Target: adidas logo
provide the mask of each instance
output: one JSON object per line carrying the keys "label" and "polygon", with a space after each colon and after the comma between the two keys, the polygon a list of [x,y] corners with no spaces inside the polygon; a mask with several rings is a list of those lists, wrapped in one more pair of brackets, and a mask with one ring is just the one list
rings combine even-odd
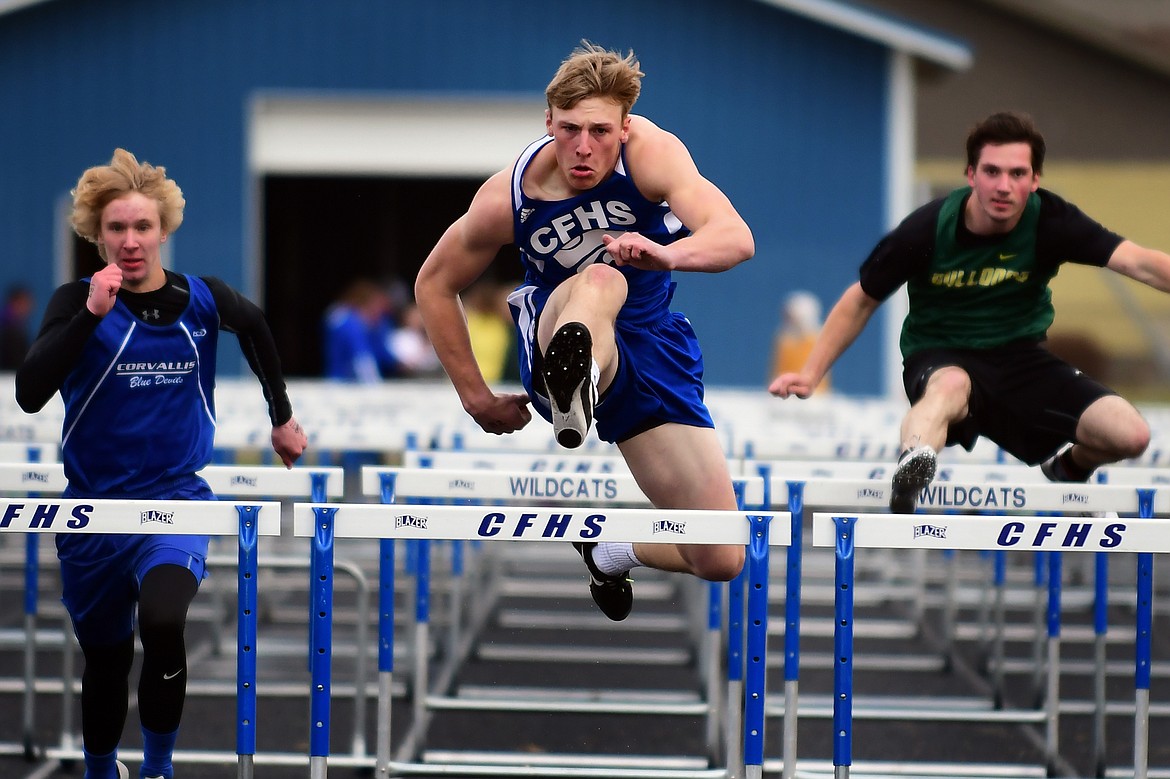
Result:
{"label": "adidas logo", "polygon": [[520,210],[520,222],[523,223],[526,221],[529,216],[531,216],[535,209],[529,207],[525,207]]}

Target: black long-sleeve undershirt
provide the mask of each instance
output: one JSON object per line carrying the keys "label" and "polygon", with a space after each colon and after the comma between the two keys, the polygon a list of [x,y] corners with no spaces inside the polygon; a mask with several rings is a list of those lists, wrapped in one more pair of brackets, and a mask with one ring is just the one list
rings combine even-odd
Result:
{"label": "black long-sleeve undershirt", "polygon": [[[59,286],[48,303],[40,330],[15,378],[16,401],[25,412],[34,413],[44,407],[63,384],[101,320],[86,307],[89,284],[85,280]],[[274,339],[261,309],[220,279],[213,277],[200,277],[209,287],[220,318],[220,328],[236,335],[249,366],[260,382],[273,426],[284,424],[293,416]],[[183,276],[167,270],[167,282],[158,290],[142,293],[119,290],[118,296],[141,321],[163,325],[175,322],[188,304],[190,293]]]}

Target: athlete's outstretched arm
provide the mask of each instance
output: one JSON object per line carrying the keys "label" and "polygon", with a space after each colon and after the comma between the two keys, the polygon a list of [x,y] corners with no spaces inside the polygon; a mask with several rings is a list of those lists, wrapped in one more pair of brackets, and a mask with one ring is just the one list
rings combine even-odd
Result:
{"label": "athlete's outstretched arm", "polygon": [[289,398],[276,345],[264,313],[257,305],[217,277],[202,277],[212,294],[220,319],[221,328],[236,335],[249,366],[260,382],[272,426],[271,440],[273,448],[285,466],[291,468],[307,447],[307,436],[294,416]]}
{"label": "athlete's outstretched arm", "polygon": [[415,282],[415,298],[429,338],[466,411],[487,432],[498,434],[513,432],[525,426],[531,419],[527,396],[522,394],[496,394],[488,385],[473,354],[466,317],[459,295],[486,271],[502,246],[513,240],[510,182],[510,169],[494,175],[480,188],[466,213],[449,227],[423,263]]}
{"label": "athlete's outstretched arm", "polygon": [[768,389],[771,393],[783,398],[793,395],[806,399],[814,391],[830,368],[864,329],[870,318],[881,302],[869,296],[858,281],[848,288],[831,310],[800,372],[782,374],[775,378]]}
{"label": "athlete's outstretched arm", "polygon": [[60,388],[81,355],[84,345],[101,322],[101,318],[88,310],[86,304],[89,284],[79,281],[60,286],[48,302],[40,329],[15,377],[15,396],[18,404],[26,413],[35,413],[44,407]]}
{"label": "athlete's outstretched arm", "polygon": [[1110,269],[1164,292],[1170,292],[1170,254],[1157,250],[1144,247],[1126,239],[1115,249],[1106,266]]}

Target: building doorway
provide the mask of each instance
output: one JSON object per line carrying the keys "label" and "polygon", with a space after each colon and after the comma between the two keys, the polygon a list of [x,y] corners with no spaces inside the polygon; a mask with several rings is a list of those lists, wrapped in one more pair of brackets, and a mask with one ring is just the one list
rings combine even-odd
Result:
{"label": "building doorway", "polygon": [[[414,280],[423,261],[448,226],[464,212],[483,180],[474,178],[404,178],[272,175],[263,179],[264,279],[263,300],[287,376],[312,377],[322,376],[322,320],[327,308],[357,279],[367,279],[388,288],[398,307],[412,302]],[[514,247],[505,247],[486,275],[494,281],[505,282],[520,278],[520,264]]]}

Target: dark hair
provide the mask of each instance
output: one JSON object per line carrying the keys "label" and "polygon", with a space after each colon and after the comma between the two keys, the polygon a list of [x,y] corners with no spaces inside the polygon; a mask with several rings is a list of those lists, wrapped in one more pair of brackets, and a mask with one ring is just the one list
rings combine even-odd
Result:
{"label": "dark hair", "polygon": [[1032,167],[1034,174],[1041,175],[1046,149],[1045,141],[1031,117],[1024,113],[1010,112],[1000,112],[991,115],[977,124],[970,132],[966,140],[967,163],[968,168],[976,167],[982,149],[987,145],[997,145],[1022,142],[1030,145],[1032,154]]}

